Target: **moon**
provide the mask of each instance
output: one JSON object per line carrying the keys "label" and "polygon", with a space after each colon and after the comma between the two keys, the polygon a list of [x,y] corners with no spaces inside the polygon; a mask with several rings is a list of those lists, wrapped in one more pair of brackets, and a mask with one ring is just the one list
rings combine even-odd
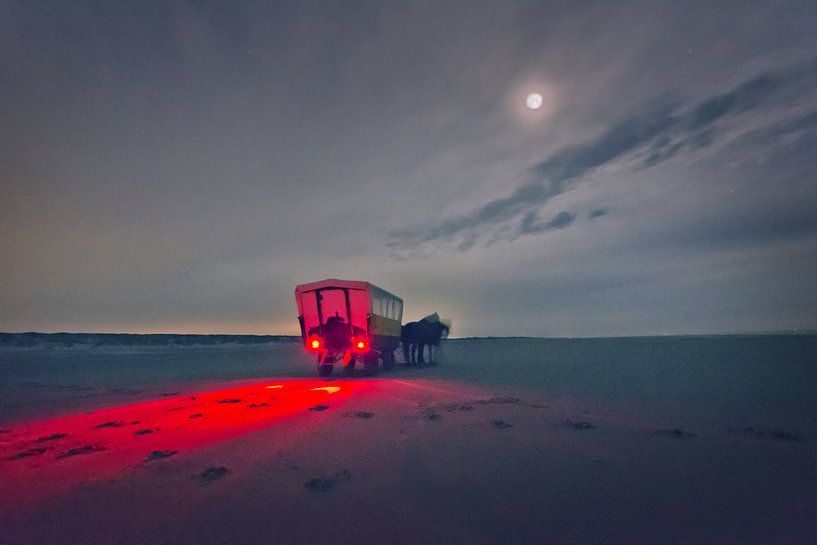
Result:
{"label": "moon", "polygon": [[541,94],[537,93],[531,93],[527,96],[526,103],[527,107],[532,110],[537,110],[541,108],[543,104],[543,98]]}

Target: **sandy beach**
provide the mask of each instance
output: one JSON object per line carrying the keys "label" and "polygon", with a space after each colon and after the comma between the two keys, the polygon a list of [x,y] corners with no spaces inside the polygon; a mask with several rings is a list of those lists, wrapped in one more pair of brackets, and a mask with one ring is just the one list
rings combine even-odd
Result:
{"label": "sandy beach", "polygon": [[[0,545],[817,545],[817,2],[449,1],[0,0]],[[439,346],[435,364],[412,365],[412,352]]]}
{"label": "sandy beach", "polygon": [[[296,343],[265,347],[133,350],[92,349],[4,351],[2,388],[5,395],[0,453],[4,494],[0,497],[3,543],[620,543],[803,544],[817,539],[817,431],[814,402],[814,337],[586,340],[481,340],[448,342],[436,367],[403,368],[371,378],[360,376],[319,379]],[[37,382],[35,360],[46,366],[49,357],[73,366],[61,376],[63,397],[48,403],[55,380]],[[650,362],[636,362],[641,353],[673,353],[688,365],[649,375]],[[142,361],[142,376],[132,376],[127,390],[115,373],[100,382],[101,371]],[[706,376],[694,373],[701,360],[732,353]],[[590,382],[590,370],[607,361],[607,384]],[[220,361],[222,366],[201,365],[199,378],[190,374],[190,361]],[[771,354],[788,354],[788,362],[769,368]],[[248,375],[241,378],[211,380],[225,372]],[[682,378],[695,382],[695,399]],[[701,399],[719,391],[719,399]]]}

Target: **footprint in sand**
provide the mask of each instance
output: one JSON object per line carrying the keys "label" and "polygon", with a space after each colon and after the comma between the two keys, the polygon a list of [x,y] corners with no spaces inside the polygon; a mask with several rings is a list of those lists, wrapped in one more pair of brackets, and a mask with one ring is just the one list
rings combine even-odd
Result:
{"label": "footprint in sand", "polygon": [[116,427],[120,427],[125,425],[125,421],[109,421],[95,426],[96,430],[97,429]]}
{"label": "footprint in sand", "polygon": [[125,388],[115,388],[109,391],[119,394],[138,394],[144,391],[143,390],[126,388]]}
{"label": "footprint in sand", "polygon": [[518,398],[509,396],[496,396],[486,399],[480,399],[473,402],[479,404],[518,404],[522,401]]}
{"label": "footprint in sand", "polygon": [[239,399],[223,399],[218,401],[219,404],[232,404],[239,403],[243,400]]}
{"label": "footprint in sand", "polygon": [[134,435],[144,435],[153,433],[153,430],[149,429],[142,429],[135,432],[134,431]]}
{"label": "footprint in sand", "polygon": [[194,419],[203,417],[203,414],[201,413],[197,413],[193,414],[192,414],[187,418],[191,419]]}
{"label": "footprint in sand", "polygon": [[576,429],[580,429],[585,430],[594,429],[597,427],[593,423],[586,421],[577,421],[565,420],[564,423],[567,426]]}
{"label": "footprint in sand", "polygon": [[311,407],[307,410],[314,411],[323,411],[329,408],[328,406],[320,404],[313,407]]}
{"label": "footprint in sand", "polygon": [[40,443],[52,441],[64,438],[68,436],[67,434],[63,433],[58,433],[47,436],[41,437],[36,440],[37,443]]}
{"label": "footprint in sand", "polygon": [[353,417],[355,417],[363,419],[368,419],[373,417],[375,413],[364,411],[360,411],[358,412],[354,412],[346,413],[346,416]]}
{"label": "footprint in sand", "polygon": [[328,477],[323,477],[312,479],[304,484],[304,487],[312,492],[321,493],[332,491],[339,484],[343,482],[348,482],[351,478],[350,472],[344,469]]}
{"label": "footprint in sand", "polygon": [[85,445],[87,446],[78,447],[70,449],[58,455],[57,458],[59,459],[98,452],[106,450],[105,446],[93,445]]}
{"label": "footprint in sand", "polygon": [[464,404],[457,403],[453,404],[446,405],[441,407],[441,409],[447,412],[466,411],[470,411],[474,409],[470,404]]}
{"label": "footprint in sand", "polygon": [[801,441],[802,439],[800,435],[795,433],[787,432],[781,429],[763,430],[750,427],[743,428],[730,428],[729,430],[730,434],[738,433],[744,435],[750,436],[761,439],[768,439],[780,441]]}
{"label": "footprint in sand", "polygon": [[492,420],[491,423],[496,429],[507,429],[513,427],[513,425],[504,421],[500,420]]}
{"label": "footprint in sand", "polygon": [[170,457],[176,454],[178,452],[175,450],[158,450],[152,452],[146,457],[146,461],[150,461],[162,459]]}
{"label": "footprint in sand", "polygon": [[651,437],[669,437],[681,439],[686,439],[698,437],[696,433],[686,431],[678,428],[673,428],[675,429],[657,430],[646,432]]}
{"label": "footprint in sand", "polygon": [[269,405],[270,404],[263,402],[265,403],[255,404],[256,403],[250,404],[249,403],[248,408],[253,408],[268,407]]}
{"label": "footprint in sand", "polygon": [[16,460],[40,455],[46,452],[48,449],[44,447],[38,447],[32,448],[20,452],[8,458],[8,460]]}
{"label": "footprint in sand", "polygon": [[227,475],[230,471],[228,468],[221,466],[217,467],[210,467],[206,469],[199,475],[199,479],[205,484],[211,483]]}

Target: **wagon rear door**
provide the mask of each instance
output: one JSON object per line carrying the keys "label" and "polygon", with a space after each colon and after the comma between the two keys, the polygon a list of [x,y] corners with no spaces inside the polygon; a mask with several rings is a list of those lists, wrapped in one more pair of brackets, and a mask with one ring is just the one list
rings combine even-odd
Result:
{"label": "wagon rear door", "polygon": [[353,325],[356,331],[366,332],[366,317],[369,305],[368,296],[364,290],[344,288],[328,287],[300,294],[305,330],[307,335],[318,332],[320,325],[326,324],[329,319],[335,317],[341,318],[344,323]]}

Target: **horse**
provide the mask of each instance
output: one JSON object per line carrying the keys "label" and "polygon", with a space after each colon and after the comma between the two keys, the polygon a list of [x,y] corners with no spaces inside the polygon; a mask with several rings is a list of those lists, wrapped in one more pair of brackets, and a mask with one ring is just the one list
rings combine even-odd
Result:
{"label": "horse", "polygon": [[433,358],[433,346],[437,346],[443,336],[443,331],[447,335],[449,331],[449,327],[438,320],[428,319],[431,318],[436,318],[436,314],[416,322],[409,322],[401,327],[401,340],[405,359],[407,364],[411,366],[425,364],[424,355],[425,344],[429,346],[429,363],[434,363]]}

